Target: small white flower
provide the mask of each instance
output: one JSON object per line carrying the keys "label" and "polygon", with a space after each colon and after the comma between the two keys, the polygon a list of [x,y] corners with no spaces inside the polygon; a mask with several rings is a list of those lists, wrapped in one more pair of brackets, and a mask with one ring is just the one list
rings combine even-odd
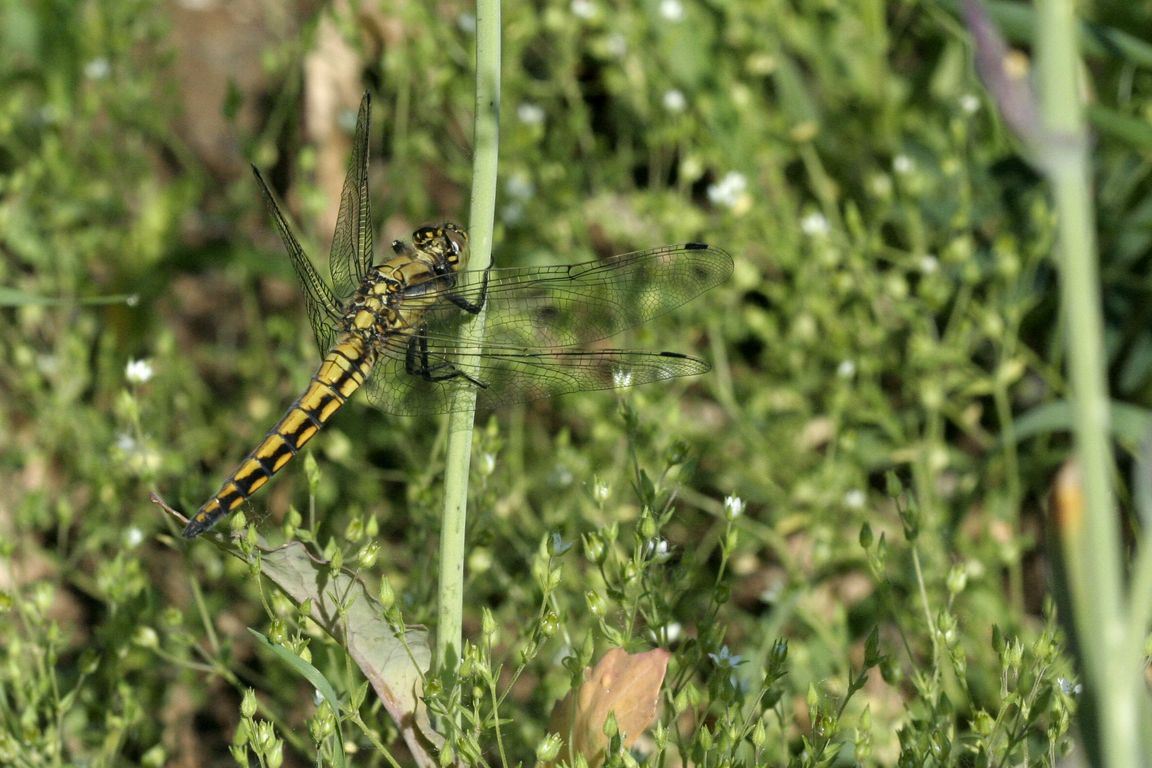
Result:
{"label": "small white flower", "polygon": [[457,27],[462,31],[466,33],[473,34],[475,33],[477,26],[476,16],[474,14],[466,13],[461,13],[457,18]]}
{"label": "small white flower", "polygon": [[496,466],[496,458],[493,453],[486,451],[481,453],[480,458],[479,470],[482,476],[490,476],[493,472]]}
{"label": "small white flower", "polygon": [[711,185],[707,189],[707,195],[711,204],[732,208],[736,206],[747,189],[747,178],[739,172],[731,171],[716,183]]}
{"label": "small white flower", "polygon": [[574,476],[572,472],[567,466],[562,465],[558,465],[552,470],[550,479],[553,485],[560,487],[568,487],[574,482]]}
{"label": "small white flower", "polygon": [[892,192],[892,182],[890,176],[886,174],[878,173],[871,175],[867,182],[868,190],[875,196],[881,198],[887,198],[891,196]]}
{"label": "small white flower", "polygon": [[544,123],[545,113],[543,108],[538,105],[530,103],[521,103],[517,109],[517,116],[520,121],[527,125],[538,125]]}
{"label": "small white flower", "polygon": [[684,8],[680,0],[661,0],[659,7],[659,12],[662,18],[671,22],[680,22],[684,17]]}
{"label": "small white flower", "polygon": [[962,111],[970,115],[978,111],[980,107],[980,99],[974,94],[969,93],[961,96],[959,100],[959,105]]}
{"label": "small white flower", "polygon": [[554,556],[560,556],[567,552],[574,545],[570,542],[565,541],[559,533],[553,532],[551,535],[551,551]]}
{"label": "small white flower", "polygon": [[669,554],[670,546],[666,540],[660,537],[648,540],[645,545],[645,551],[648,558],[659,561],[667,560]]}
{"label": "small white flower", "polygon": [[822,213],[816,212],[810,212],[803,217],[800,222],[801,231],[808,236],[813,237],[824,236],[829,232],[830,227],[826,218]]}
{"label": "small white flower", "polygon": [[132,641],[136,644],[144,648],[156,648],[159,644],[159,636],[153,628],[145,626],[140,626],[133,634]]}
{"label": "small white flower", "polygon": [[895,173],[902,175],[907,174],[913,171],[915,167],[914,161],[909,156],[902,154],[894,156],[893,163],[893,169]]}
{"label": "small white flower", "polygon": [[153,369],[150,362],[146,360],[130,360],[127,365],[125,374],[128,381],[133,384],[141,384],[145,383],[151,379],[153,375]]}
{"label": "small white flower", "polygon": [[511,202],[501,208],[501,218],[504,223],[509,224],[517,224],[523,220],[525,215],[525,210],[523,204],[519,202]]}
{"label": "small white flower", "polygon": [[60,369],[60,361],[55,355],[49,354],[44,354],[36,356],[36,367],[39,372],[48,376],[54,376],[58,374]]}
{"label": "small white flower", "polygon": [[579,18],[586,19],[592,19],[596,14],[596,8],[594,3],[589,0],[572,0],[570,7],[572,13]]}
{"label": "small white flower", "polygon": [[613,387],[620,388],[631,387],[633,378],[631,371],[623,369],[617,369],[613,371]]}
{"label": "small white flower", "polygon": [[919,264],[920,271],[924,274],[933,274],[937,272],[939,268],[939,262],[936,256],[930,254],[926,254],[921,257]]}
{"label": "small white flower", "polygon": [[759,600],[766,605],[773,605],[779,601],[784,590],[782,585],[779,581],[774,581],[764,588],[758,596]]}
{"label": "small white flower", "polygon": [[84,76],[91,80],[99,80],[107,78],[111,70],[110,64],[107,58],[99,57],[91,60],[84,65]]}
{"label": "small white flower", "polygon": [[743,515],[746,505],[743,499],[737,496],[731,495],[727,495],[723,502],[724,512],[727,519],[731,521]]}
{"label": "small white flower", "polygon": [[628,50],[628,45],[627,40],[623,34],[617,33],[609,36],[607,43],[607,49],[615,58],[623,58]]}
{"label": "small white flower", "polygon": [[845,493],[843,502],[850,509],[858,510],[864,507],[866,500],[866,494],[861,489],[852,489]]}
{"label": "small white flower", "polygon": [[155,471],[160,462],[158,453],[129,433],[118,433],[115,438],[113,455],[117,461],[122,463],[129,471],[137,475]]}
{"label": "small white flower", "polygon": [[837,368],[837,377],[844,379],[848,379],[854,376],[857,370],[855,362],[853,360],[845,359],[840,362]]}
{"label": "small white flower", "polygon": [[133,549],[140,545],[144,539],[144,535],[140,528],[131,525],[124,533],[123,537],[125,548],[129,549]]}
{"label": "small white flower", "polygon": [[735,669],[739,665],[744,663],[742,657],[731,653],[727,645],[724,645],[719,653],[709,653],[708,655],[717,666],[721,668]]}
{"label": "small white flower", "polygon": [[682,91],[675,89],[670,89],[663,94],[662,102],[665,110],[671,113],[678,113],[683,111],[686,106],[686,98]]}
{"label": "small white flower", "polygon": [[666,625],[665,632],[668,642],[674,642],[682,635],[682,625],[678,622],[672,622]]}
{"label": "small white flower", "polygon": [[526,175],[519,173],[514,173],[508,177],[505,183],[505,190],[509,196],[516,199],[525,200],[534,197],[536,189],[534,183]]}
{"label": "small white flower", "polygon": [[1079,696],[1083,690],[1083,686],[1079,683],[1074,683],[1063,676],[1057,678],[1058,685],[1064,694],[1072,696]]}
{"label": "small white flower", "polygon": [[606,483],[598,479],[593,481],[592,493],[593,499],[597,502],[601,504],[605,503],[610,497],[610,486]]}

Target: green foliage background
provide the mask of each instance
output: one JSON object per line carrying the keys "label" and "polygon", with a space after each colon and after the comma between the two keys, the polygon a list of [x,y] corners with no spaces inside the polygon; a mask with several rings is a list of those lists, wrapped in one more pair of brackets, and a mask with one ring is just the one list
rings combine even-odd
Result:
{"label": "green foliage background", "polygon": [[[624,340],[631,346],[701,353],[716,369],[701,379],[619,393],[590,393],[485,416],[477,434],[466,633],[489,638],[498,707],[465,687],[451,706],[477,715],[458,752],[472,739],[491,764],[530,762],[547,729],[547,713],[583,667],[612,645],[676,650],[659,729],[628,758],[663,764],[1049,764],[1066,750],[1074,681],[1049,610],[1043,497],[1069,446],[1062,418],[1039,419],[1064,394],[1048,208],[1042,188],[996,120],[972,71],[965,29],[947,3],[609,2],[578,0],[507,7],[497,264],[564,263],[671,242],[706,240],[736,257],[733,281]],[[243,627],[280,631],[345,693],[362,683],[339,649],[237,562],[203,540],[188,544],[148,496],[152,489],[193,511],[300,391],[317,359],[290,273],[241,157],[268,170],[321,267],[330,234],[314,226],[333,191],[315,186],[316,151],[301,134],[305,57],[321,48],[321,25],[332,24],[360,56],[358,84],[374,92],[373,193],[380,242],[466,212],[472,95],[469,5],[324,8],[293,16],[257,2],[235,17],[142,1],[0,2],[0,643],[0,762],[27,765],[227,764],[247,688],[284,740],[286,764],[311,764],[317,747],[301,726],[315,716],[311,687],[254,645]],[[318,471],[295,461],[249,510],[271,540],[284,520],[302,523],[322,551],[393,589],[406,622],[432,619],[442,434],[439,422],[393,419],[354,402],[309,449]],[[1093,51],[1086,66],[1095,102],[1097,177],[1112,384],[1141,420],[1152,390],[1152,336],[1149,332],[1149,47],[1129,37],[1127,47]],[[369,701],[340,726],[357,765],[386,763],[374,739],[405,755],[384,713]],[[224,26],[244,22],[257,31],[222,73],[190,64]],[[1146,8],[1101,6],[1107,30],[1147,29]],[[218,115],[220,155],[188,139],[198,113]],[[1026,10],[995,5],[1009,37],[1026,45]],[[197,78],[228,77],[224,99],[191,101]],[[126,381],[126,363],[145,358],[155,375],[143,385]]]}

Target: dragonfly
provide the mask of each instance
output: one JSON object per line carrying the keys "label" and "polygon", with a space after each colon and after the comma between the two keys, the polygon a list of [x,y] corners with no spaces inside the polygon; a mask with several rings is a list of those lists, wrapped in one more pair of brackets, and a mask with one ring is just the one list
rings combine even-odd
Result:
{"label": "dragonfly", "polygon": [[[259,170],[252,166],[260,191],[302,287],[305,309],[323,359],[302,394],[187,523],[182,535],[193,539],[236,510],[298,454],[357,390],[363,389],[369,402],[387,413],[406,416],[454,411],[456,386],[474,386],[478,408],[495,407],[573,392],[616,388],[705,373],[710,367],[704,360],[678,353],[587,347],[676,308],[729,278],[734,265],[728,253],[700,242],[665,246],[572,265],[465,270],[467,233],[453,223],[417,228],[410,242],[393,241],[391,257],[373,265],[373,236],[368,188],[369,94],[365,94],[358,113],[351,158],[342,190],[330,257],[331,287],[321,278],[298,242]],[[461,328],[484,308],[487,313],[485,338],[479,345],[461,341]],[[462,359],[479,359],[479,364],[467,368]]]}

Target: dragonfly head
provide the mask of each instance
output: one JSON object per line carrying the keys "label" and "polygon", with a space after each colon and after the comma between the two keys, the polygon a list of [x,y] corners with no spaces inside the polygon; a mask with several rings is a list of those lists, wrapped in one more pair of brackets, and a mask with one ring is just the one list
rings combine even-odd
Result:
{"label": "dragonfly head", "polygon": [[413,233],[413,244],[416,250],[429,257],[438,272],[443,273],[459,270],[461,255],[467,242],[467,233],[452,222],[446,222],[439,226],[425,226],[418,229]]}

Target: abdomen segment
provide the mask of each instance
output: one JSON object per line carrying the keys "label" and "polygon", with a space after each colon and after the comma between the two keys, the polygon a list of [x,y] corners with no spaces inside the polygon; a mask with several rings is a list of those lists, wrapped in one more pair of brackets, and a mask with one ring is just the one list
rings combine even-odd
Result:
{"label": "abdomen segment", "polygon": [[190,520],[183,532],[184,537],[193,538],[208,530],[221,518],[231,513],[270,480],[272,476],[286,465],[363,383],[373,363],[373,356],[367,352],[360,336],[348,336],[334,347],[326,356],[304,392],[265,436],[258,446],[245,457],[229,478]]}

